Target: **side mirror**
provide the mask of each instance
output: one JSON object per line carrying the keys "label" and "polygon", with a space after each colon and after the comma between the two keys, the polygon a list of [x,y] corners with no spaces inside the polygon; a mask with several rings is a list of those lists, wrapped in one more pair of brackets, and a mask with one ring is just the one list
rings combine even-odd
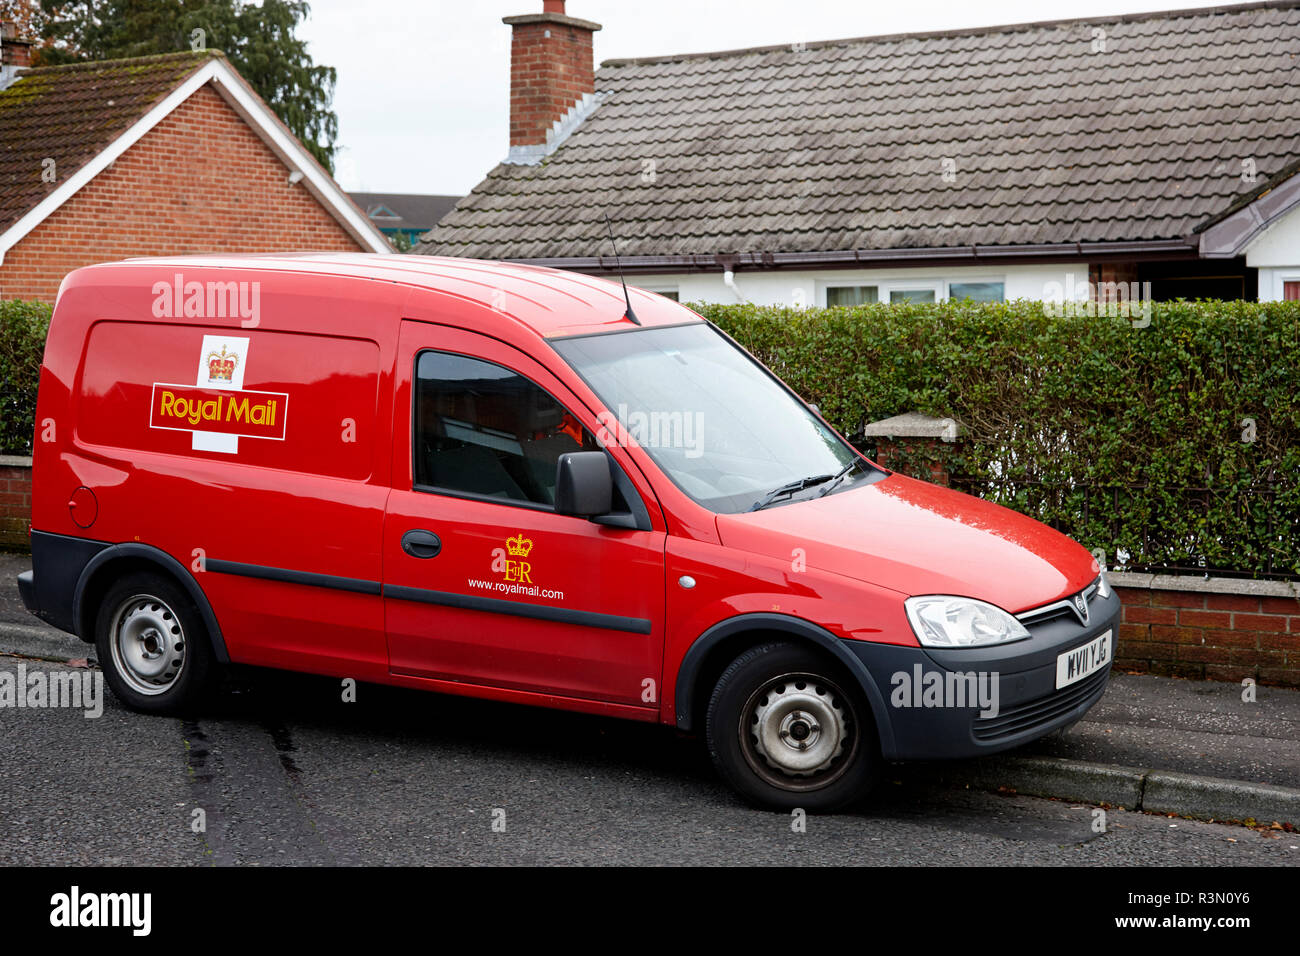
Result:
{"label": "side mirror", "polygon": [[603,451],[564,453],[557,460],[555,507],[556,513],[584,517],[594,517],[609,514],[613,505],[613,486],[608,459]]}

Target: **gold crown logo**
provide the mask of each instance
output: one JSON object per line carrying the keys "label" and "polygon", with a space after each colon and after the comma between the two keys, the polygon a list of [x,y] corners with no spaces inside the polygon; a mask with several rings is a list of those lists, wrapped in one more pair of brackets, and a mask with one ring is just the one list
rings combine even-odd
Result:
{"label": "gold crown logo", "polygon": [[521,534],[507,539],[506,543],[507,550],[510,556],[527,557],[533,548],[533,542]]}
{"label": "gold crown logo", "polygon": [[232,381],[234,372],[238,362],[238,355],[232,352],[228,352],[223,344],[220,354],[212,351],[208,356],[209,378],[213,381]]}

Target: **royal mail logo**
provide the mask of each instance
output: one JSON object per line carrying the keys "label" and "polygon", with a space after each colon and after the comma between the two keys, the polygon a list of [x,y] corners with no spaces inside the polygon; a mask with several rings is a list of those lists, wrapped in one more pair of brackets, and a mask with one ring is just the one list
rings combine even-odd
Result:
{"label": "royal mail logo", "polygon": [[166,383],[154,383],[152,400],[150,426],[154,428],[277,440],[284,440],[287,415],[288,395],[284,393],[231,389],[214,389]]}
{"label": "royal mail logo", "polygon": [[[251,338],[222,334],[203,336],[197,358],[197,369],[193,387],[242,392],[248,361]],[[242,431],[227,431],[219,427],[193,430],[191,441],[194,450],[237,455],[239,438]],[[221,404],[223,416],[231,413],[229,403]],[[276,416],[283,422],[283,410]],[[214,414],[217,409],[209,408]]]}
{"label": "royal mail logo", "polygon": [[529,561],[521,559],[528,558],[533,549],[533,541],[521,533],[506,539],[505,548],[495,548],[492,553],[492,571],[504,575],[504,580],[510,583],[532,585],[531,575],[532,567]]}
{"label": "royal mail logo", "polygon": [[220,352],[210,352],[207,357],[208,377],[209,382],[216,383],[232,383],[236,369],[239,365],[240,357],[237,352],[228,352],[224,343]]}
{"label": "royal mail logo", "polygon": [[468,578],[467,583],[470,588],[494,593],[526,598],[531,597],[563,602],[565,598],[565,591],[543,588],[532,580],[533,565],[529,560],[534,550],[534,542],[521,532],[504,540],[504,545],[493,548],[491,555],[491,571],[499,577],[486,579]]}

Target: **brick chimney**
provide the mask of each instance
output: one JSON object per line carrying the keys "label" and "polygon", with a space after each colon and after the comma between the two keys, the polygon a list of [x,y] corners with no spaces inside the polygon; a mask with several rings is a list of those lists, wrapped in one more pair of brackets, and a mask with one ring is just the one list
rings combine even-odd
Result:
{"label": "brick chimney", "polygon": [[13,22],[2,22],[0,26],[0,65],[19,68],[31,66],[31,48],[33,44],[32,40],[17,37],[17,25]]}
{"label": "brick chimney", "polygon": [[593,37],[602,25],[565,15],[565,0],[544,0],[542,13],[506,17],[502,21],[512,27],[510,130],[511,162],[538,162],[558,141],[581,117],[582,111],[593,105],[594,87]]}
{"label": "brick chimney", "polygon": [[16,78],[17,71],[31,65],[31,51],[34,41],[18,37],[16,22],[0,22],[0,89],[4,89],[13,83]]}

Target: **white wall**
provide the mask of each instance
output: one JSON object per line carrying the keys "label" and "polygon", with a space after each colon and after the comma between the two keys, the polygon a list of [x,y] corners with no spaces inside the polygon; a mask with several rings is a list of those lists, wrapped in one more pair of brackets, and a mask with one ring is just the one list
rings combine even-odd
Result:
{"label": "white wall", "polygon": [[1300,281],[1300,209],[1289,212],[1271,225],[1246,248],[1246,265],[1259,269],[1258,278],[1259,282],[1258,297],[1260,301],[1277,301],[1283,299],[1283,283],[1287,281]]}
{"label": "white wall", "polygon": [[[888,301],[890,289],[934,288],[939,299],[948,298],[949,283],[957,281],[1000,281],[1004,283],[1006,299],[1060,300],[1066,287],[1077,289],[1089,279],[1086,262],[1078,264],[870,269],[823,271],[740,271],[735,274],[735,282],[746,302],[763,305],[826,305],[826,288],[834,284],[879,285],[881,301]],[[629,277],[629,284],[657,292],[676,291],[681,302],[699,301],[723,303],[743,301],[724,284],[722,271],[714,272]]]}

